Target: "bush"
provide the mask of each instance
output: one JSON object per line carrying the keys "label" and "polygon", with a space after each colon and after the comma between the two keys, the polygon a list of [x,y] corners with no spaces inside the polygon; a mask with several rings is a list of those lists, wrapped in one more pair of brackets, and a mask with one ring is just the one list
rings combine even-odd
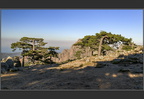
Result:
{"label": "bush", "polygon": [[75,55],[77,58],[78,59],[82,58],[80,57],[82,52],[83,51],[77,51]]}
{"label": "bush", "polygon": [[83,64],[80,64],[79,67],[83,67]]}
{"label": "bush", "polygon": [[125,45],[121,48],[124,50],[129,51],[133,48],[132,47],[128,45]]}

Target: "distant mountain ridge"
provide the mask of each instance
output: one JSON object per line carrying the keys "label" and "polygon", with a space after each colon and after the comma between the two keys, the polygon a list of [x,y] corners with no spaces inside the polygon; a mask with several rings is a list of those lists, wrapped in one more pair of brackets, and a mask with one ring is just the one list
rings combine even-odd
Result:
{"label": "distant mountain ridge", "polygon": [[1,53],[1,59],[6,58],[9,56],[12,57],[17,56],[21,56],[21,52],[17,52],[15,53]]}

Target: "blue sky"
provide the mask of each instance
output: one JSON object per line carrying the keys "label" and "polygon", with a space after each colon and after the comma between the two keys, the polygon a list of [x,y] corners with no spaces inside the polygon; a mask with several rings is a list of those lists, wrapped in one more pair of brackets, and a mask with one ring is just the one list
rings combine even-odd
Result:
{"label": "blue sky", "polygon": [[99,33],[102,30],[113,33],[114,34],[120,34],[128,38],[132,38],[135,43],[138,44],[142,45],[143,43],[143,11],[141,10],[109,10],[87,9],[19,9],[21,10],[14,9],[10,10],[6,9],[2,10],[1,17],[1,44],[2,48],[1,51],[4,52],[9,52],[11,51],[10,46],[10,44],[17,41],[21,38],[25,36],[27,37],[44,38],[45,42],[48,42],[47,46],[58,46],[62,49],[66,48],[70,48],[70,46],[80,38],[82,38],[86,35],[95,35],[95,33]]}

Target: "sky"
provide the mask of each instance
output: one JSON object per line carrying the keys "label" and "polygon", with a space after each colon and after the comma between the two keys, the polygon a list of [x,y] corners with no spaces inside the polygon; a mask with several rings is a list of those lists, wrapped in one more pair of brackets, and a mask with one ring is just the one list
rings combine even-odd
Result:
{"label": "sky", "polygon": [[[12,52],[12,50],[10,47],[11,43],[13,43],[19,41],[21,37],[26,37],[43,38],[44,42],[48,42],[47,47],[52,46],[56,46],[60,47],[60,52],[64,49],[69,49],[78,39],[82,38],[87,35],[95,35],[95,33],[99,33],[101,31],[112,32],[110,33],[116,34],[120,34],[125,37],[128,38],[132,38],[134,42],[135,43],[139,45],[143,45],[143,10],[127,10],[129,9],[117,10],[113,9],[109,10],[105,9],[106,10],[94,9],[5,9],[1,10],[1,52]],[[14,52],[19,52],[18,50]]]}

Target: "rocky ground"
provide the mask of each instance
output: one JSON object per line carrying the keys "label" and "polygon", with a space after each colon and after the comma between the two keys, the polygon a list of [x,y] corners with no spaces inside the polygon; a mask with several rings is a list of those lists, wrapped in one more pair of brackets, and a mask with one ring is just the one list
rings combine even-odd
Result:
{"label": "rocky ground", "polygon": [[85,57],[81,59],[73,61],[63,64],[41,65],[35,65],[27,67],[24,67],[22,70],[14,72],[9,72],[6,74],[2,74],[1,77],[1,86],[2,90],[60,90],[85,90],[89,89],[89,90],[93,89],[98,90],[143,90],[143,53],[141,52],[134,52],[128,53],[127,51],[127,53],[123,55],[107,56],[102,56],[96,57],[98,56]]}

